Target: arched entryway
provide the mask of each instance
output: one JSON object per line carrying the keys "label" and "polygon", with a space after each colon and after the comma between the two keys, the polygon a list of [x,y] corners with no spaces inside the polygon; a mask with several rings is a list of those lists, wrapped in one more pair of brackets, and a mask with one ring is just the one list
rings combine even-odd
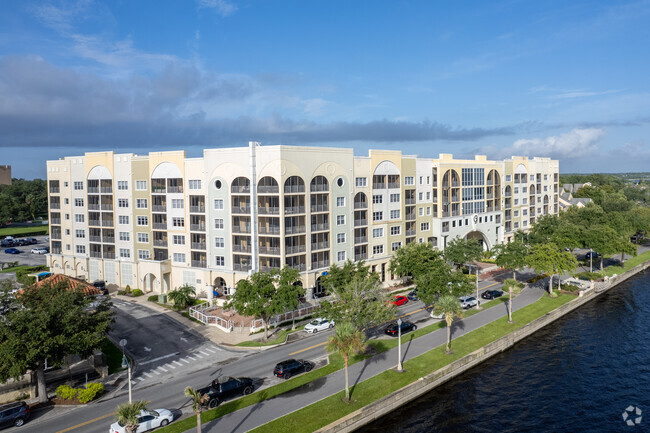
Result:
{"label": "arched entryway", "polygon": [[143,281],[143,285],[144,291],[148,293],[153,291],[158,288],[157,287],[158,283],[157,284],[157,279],[155,275],[151,273],[149,273],[144,276]]}
{"label": "arched entryway", "polygon": [[218,278],[215,278],[213,286],[214,286],[214,290],[221,295],[230,295],[229,290],[227,287],[225,279],[221,277],[216,277]]}
{"label": "arched entryway", "polygon": [[479,244],[482,246],[483,250],[488,250],[490,247],[487,237],[481,232],[479,231],[473,231],[468,233],[465,237],[467,239],[474,239],[478,240]]}
{"label": "arched entryway", "polygon": [[315,286],[313,290],[313,298],[317,298],[326,296],[327,295],[325,289],[325,288],[322,284],[322,277],[318,277],[316,280]]}

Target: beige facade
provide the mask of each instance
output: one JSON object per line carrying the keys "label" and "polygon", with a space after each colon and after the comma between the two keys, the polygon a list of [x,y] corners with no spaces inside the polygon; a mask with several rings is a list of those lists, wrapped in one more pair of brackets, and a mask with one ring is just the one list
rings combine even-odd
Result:
{"label": "beige facade", "polygon": [[[99,152],[47,162],[51,229],[51,253],[47,259],[52,271],[157,293],[162,293],[189,283],[202,295],[214,290],[227,291],[255,270],[264,271],[288,265],[298,269],[309,294],[322,292],[319,280],[330,265],[364,259],[388,286],[394,279],[387,268],[393,251],[410,242],[430,242],[441,250],[454,237],[475,237],[487,248],[508,239],[514,230],[527,228],[533,219],[503,214],[514,205],[507,200],[515,187],[514,174],[520,182],[524,172],[536,189],[544,190],[539,206],[535,202],[535,215],[558,212],[552,193],[557,184],[557,161],[514,157],[505,161],[490,161],[483,155],[471,160],[458,160],[446,153],[435,159],[404,155],[398,151],[370,150],[368,156],[354,156],[352,149],[281,146],[260,146],[253,142],[247,147],[205,150],[202,158],[187,158],[184,152],[153,152],[148,155],[120,154]],[[515,206],[521,211],[527,205],[518,201]]]}
{"label": "beige facade", "polygon": [[10,185],[12,184],[12,180],[11,167],[10,165],[0,165],[0,185]]}

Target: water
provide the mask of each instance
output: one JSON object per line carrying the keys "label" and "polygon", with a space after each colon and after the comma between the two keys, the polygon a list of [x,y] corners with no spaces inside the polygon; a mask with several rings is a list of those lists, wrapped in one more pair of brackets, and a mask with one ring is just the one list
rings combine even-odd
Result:
{"label": "water", "polygon": [[[639,275],[616,287],[518,344],[406,406],[359,430],[364,433],[475,432],[650,432],[650,273]],[[630,404],[644,411],[641,423],[631,427],[624,423],[622,413]]]}

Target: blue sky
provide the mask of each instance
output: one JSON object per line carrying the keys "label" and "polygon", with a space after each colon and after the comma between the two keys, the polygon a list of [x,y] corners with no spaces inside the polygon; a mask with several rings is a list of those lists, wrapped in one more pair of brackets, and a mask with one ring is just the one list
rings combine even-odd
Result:
{"label": "blue sky", "polygon": [[4,0],[0,4],[0,164],[12,164],[14,177],[45,177],[45,160],[91,151],[110,150],[143,154],[150,151],[186,149],[188,156],[200,156],[203,148],[242,146],[253,140],[274,144],[352,147],[362,156],[369,148],[396,149],[428,158],[449,152],[460,158],[482,153],[495,160],[513,155],[546,156],[560,159],[561,172],[601,172],[650,171],[650,98],[649,83],[650,1],[465,1],[290,1],[190,0],[50,1]]}

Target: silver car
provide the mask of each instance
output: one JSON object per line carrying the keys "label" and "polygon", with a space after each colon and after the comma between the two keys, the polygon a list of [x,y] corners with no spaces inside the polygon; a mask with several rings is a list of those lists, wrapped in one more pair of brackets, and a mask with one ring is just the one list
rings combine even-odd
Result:
{"label": "silver car", "polygon": [[480,301],[479,301],[474,297],[466,295],[467,296],[460,296],[459,300],[463,309],[468,309],[476,306],[480,304]]}
{"label": "silver car", "polygon": [[318,318],[313,320],[304,327],[305,331],[309,333],[316,333],[319,331],[323,331],[334,327],[334,321],[324,318]]}

